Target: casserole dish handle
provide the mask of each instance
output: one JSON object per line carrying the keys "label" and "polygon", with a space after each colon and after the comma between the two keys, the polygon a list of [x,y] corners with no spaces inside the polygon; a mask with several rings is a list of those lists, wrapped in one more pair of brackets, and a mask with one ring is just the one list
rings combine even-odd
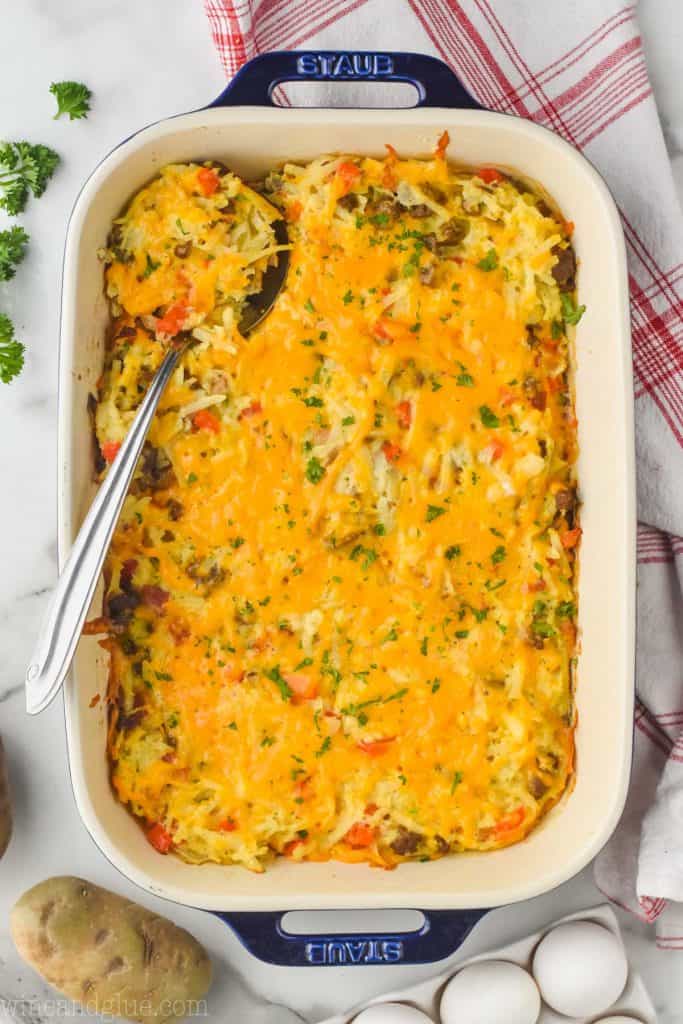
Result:
{"label": "casserole dish handle", "polygon": [[281,966],[356,966],[431,963],[445,958],[459,948],[475,925],[488,911],[480,909],[464,910],[439,910],[421,911],[425,920],[419,929],[407,932],[382,932],[331,934],[296,934],[286,931],[283,925],[283,914],[279,912],[253,912],[217,913],[218,917],[230,926],[247,950],[262,961]]}
{"label": "casserole dish handle", "polygon": [[480,104],[470,95],[454,72],[442,61],[426,54],[403,52],[355,51],[303,51],[274,51],[261,54],[246,63],[210,107],[219,107],[239,105],[252,106],[274,105],[273,92],[277,86],[287,82],[313,81],[318,82],[376,82],[407,83],[415,87],[418,97],[416,106],[469,109],[482,109]]}

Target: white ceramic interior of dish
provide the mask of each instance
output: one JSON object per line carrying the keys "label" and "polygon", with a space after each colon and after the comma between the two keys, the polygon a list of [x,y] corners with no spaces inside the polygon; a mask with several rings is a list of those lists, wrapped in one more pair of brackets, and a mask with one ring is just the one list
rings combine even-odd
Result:
{"label": "white ceramic interior of dish", "polygon": [[328,151],[380,155],[388,142],[404,155],[429,155],[442,129],[450,132],[449,158],[463,164],[503,166],[541,182],[575,226],[574,240],[580,264],[580,300],[588,306],[576,336],[576,380],[580,450],[578,473],[583,504],[579,612],[581,645],[577,675],[577,776],[574,788],[524,842],[496,852],[454,855],[431,863],[404,863],[393,871],[336,863],[295,864],[282,858],[260,877],[239,867],[185,864],[174,856],[160,857],[147,842],[138,826],[111,794],[105,755],[105,701],[90,708],[91,698],[106,691],[106,656],[94,639],[82,639],[65,695],[69,757],[75,795],[82,818],[102,851],[128,877],[148,890],[186,904],[218,910],[411,907],[438,908],[490,907],[532,897],[577,873],[597,852],[614,829],[624,804],[630,769],[633,701],[635,518],[632,394],[627,280],[623,239],[616,206],[594,168],[560,138],[526,121],[487,112],[429,109],[386,111],[244,108],[204,110],[161,122],[138,133],[114,151],[93,173],[79,196],[69,225],[65,257],[61,329],[59,454],[59,549],[62,564],[92,495],[92,443],[85,402],[102,370],[102,349],[107,314],[97,249],[104,244],[112,221],[132,194],[168,162],[216,158],[249,179],[286,160],[307,160]]}

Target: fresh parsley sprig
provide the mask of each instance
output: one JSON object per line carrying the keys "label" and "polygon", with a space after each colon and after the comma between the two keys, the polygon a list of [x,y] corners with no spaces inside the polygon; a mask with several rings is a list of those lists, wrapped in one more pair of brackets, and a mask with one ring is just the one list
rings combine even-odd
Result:
{"label": "fresh parsley sprig", "polygon": [[90,101],[92,94],[88,87],[81,83],[69,81],[52,82],[49,92],[54,95],[57,101],[58,109],[53,119],[57,119],[63,114],[67,114],[70,120],[85,118],[90,110]]}
{"label": "fresh parsley sprig", "polygon": [[30,192],[37,198],[42,195],[59,162],[59,155],[48,147],[40,144],[32,144],[26,141],[18,142],[0,142],[0,209],[4,209],[12,217],[24,211]]}
{"label": "fresh parsley sprig", "polygon": [[8,383],[19,374],[24,364],[24,345],[14,337],[14,327],[11,320],[4,314],[0,314],[0,380],[4,383]]}
{"label": "fresh parsley sprig", "polygon": [[18,226],[14,226],[9,229],[0,232],[0,281],[8,281],[15,276],[16,268],[23,259],[25,254],[25,250],[29,240],[29,236],[23,228]]}

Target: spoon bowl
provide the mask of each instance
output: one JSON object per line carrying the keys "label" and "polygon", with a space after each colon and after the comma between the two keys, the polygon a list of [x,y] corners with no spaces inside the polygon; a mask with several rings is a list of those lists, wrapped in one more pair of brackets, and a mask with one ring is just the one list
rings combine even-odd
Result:
{"label": "spoon bowl", "polygon": [[[243,306],[239,323],[239,330],[242,335],[246,335],[265,319],[270,312],[286,280],[289,266],[289,249],[281,249],[278,253],[277,263],[270,266],[263,275],[261,288],[259,292],[248,297]],[[279,246],[287,246],[289,241],[287,229],[284,220],[274,222],[273,228],[276,239]]]}

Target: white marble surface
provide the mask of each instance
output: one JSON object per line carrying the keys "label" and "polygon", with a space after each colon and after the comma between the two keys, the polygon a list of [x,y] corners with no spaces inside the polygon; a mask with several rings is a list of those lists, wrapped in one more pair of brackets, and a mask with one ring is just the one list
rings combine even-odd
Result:
{"label": "white marble surface", "polygon": [[[141,895],[101,857],[77,816],[68,779],[61,705],[56,703],[38,719],[28,720],[23,711],[22,680],[39,616],[56,573],[55,528],[55,458],[57,357],[60,267],[67,217],[80,185],[102,156],[133,129],[173,113],[201,106],[221,90],[223,78],[199,0],[5,0],[0,21],[0,137],[27,138],[53,145],[64,157],[64,165],[40,203],[32,203],[23,220],[33,239],[29,257],[11,286],[0,286],[0,307],[12,315],[28,350],[26,370],[11,387],[2,387],[0,411],[2,502],[0,509],[0,543],[3,570],[0,588],[0,727],[8,748],[16,811],[15,839],[0,867],[0,995],[40,999],[47,993],[33,974],[18,963],[7,932],[8,910],[22,890],[51,873],[77,873],[135,897]],[[266,966],[250,958],[227,929],[208,915],[142,898],[188,927],[207,944],[217,965],[216,980],[209,999],[209,1020],[254,1024],[281,1024],[298,1018],[270,1002],[290,1006],[309,1022],[375,993],[425,976],[430,968],[281,969]],[[642,26],[657,97],[681,195],[683,188],[683,5],[680,0],[640,0]],[[493,913],[477,927],[466,947],[473,952],[534,929],[559,915],[600,900],[588,870],[550,895]],[[624,913],[620,915],[632,961],[642,973],[657,1006],[661,1024],[683,1022],[683,954],[657,951],[650,930]],[[93,112],[87,122],[53,122],[49,82],[67,78],[86,81],[96,94]]]}

